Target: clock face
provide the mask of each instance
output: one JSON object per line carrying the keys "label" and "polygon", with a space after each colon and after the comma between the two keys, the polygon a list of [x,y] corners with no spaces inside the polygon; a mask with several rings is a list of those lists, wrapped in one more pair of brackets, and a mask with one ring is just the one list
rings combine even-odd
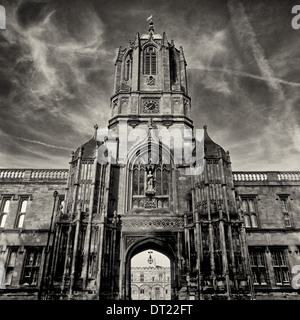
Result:
{"label": "clock face", "polygon": [[151,102],[147,104],[145,108],[147,110],[151,111],[155,110],[156,106],[154,103]]}
{"label": "clock face", "polygon": [[152,100],[150,101],[144,101],[143,106],[143,112],[148,113],[158,113],[159,111],[158,101],[156,100]]}

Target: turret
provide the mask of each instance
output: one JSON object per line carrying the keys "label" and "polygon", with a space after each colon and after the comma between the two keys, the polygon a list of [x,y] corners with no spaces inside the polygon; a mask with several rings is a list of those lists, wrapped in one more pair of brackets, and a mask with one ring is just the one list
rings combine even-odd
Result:
{"label": "turret", "polygon": [[[182,47],[176,48],[173,40],[169,42],[165,33],[162,35],[154,32],[154,25],[151,17],[149,27],[149,32],[141,35],[137,33],[133,42],[130,41],[127,46],[119,48],[115,63],[115,80],[113,96],[111,98],[111,114],[113,118],[119,115],[142,115],[151,113],[157,115],[175,114],[190,117],[190,98],[187,92],[186,63]],[[153,110],[147,106],[148,101],[152,98],[154,102]]]}

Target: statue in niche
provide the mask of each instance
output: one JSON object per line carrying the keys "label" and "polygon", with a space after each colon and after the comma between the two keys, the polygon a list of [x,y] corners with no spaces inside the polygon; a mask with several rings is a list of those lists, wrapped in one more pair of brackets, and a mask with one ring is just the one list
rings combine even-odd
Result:
{"label": "statue in niche", "polygon": [[154,195],[155,193],[155,179],[153,174],[154,172],[154,167],[151,163],[151,161],[149,161],[149,163],[146,168],[147,172],[147,189],[145,193]]}
{"label": "statue in niche", "polygon": [[147,176],[147,191],[153,191],[154,189],[154,179],[151,169],[150,169]]}

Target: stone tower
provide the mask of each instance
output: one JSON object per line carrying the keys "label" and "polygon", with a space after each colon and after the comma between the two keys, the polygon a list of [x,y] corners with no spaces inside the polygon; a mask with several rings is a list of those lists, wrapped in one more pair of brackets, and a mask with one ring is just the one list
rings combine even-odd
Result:
{"label": "stone tower", "polygon": [[[188,94],[185,57],[182,48],[176,48],[173,41],[169,42],[165,33],[156,35],[151,19],[148,33],[142,35],[136,34],[135,40],[126,47],[119,49],[115,65],[115,83],[110,103],[111,117],[106,136],[95,125],[95,132],[89,141],[82,145],[72,154],[64,206],[56,217],[54,246],[50,257],[46,287],[47,297],[56,297],[72,299],[130,299],[131,258],[140,252],[149,249],[154,249],[166,255],[170,260],[171,299],[229,299],[233,297],[251,298],[252,289],[249,263],[242,217],[234,188],[229,155],[208,136],[206,126],[198,139],[191,117],[191,100]],[[202,154],[196,149],[204,146]],[[192,157],[186,156],[189,150]]]}

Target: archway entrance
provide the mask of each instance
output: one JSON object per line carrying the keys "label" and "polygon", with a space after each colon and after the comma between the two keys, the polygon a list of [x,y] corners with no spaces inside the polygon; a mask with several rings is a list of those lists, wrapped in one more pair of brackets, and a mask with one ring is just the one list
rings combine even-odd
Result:
{"label": "archway entrance", "polygon": [[176,263],[176,257],[173,250],[168,244],[156,239],[148,238],[135,243],[127,250],[125,264],[125,285],[126,299],[139,300],[171,300],[175,298],[176,294],[175,269]]}
{"label": "archway entrance", "polygon": [[165,255],[157,251],[150,249],[141,252],[132,257],[131,262],[131,300],[171,300],[171,274],[170,259]]}

